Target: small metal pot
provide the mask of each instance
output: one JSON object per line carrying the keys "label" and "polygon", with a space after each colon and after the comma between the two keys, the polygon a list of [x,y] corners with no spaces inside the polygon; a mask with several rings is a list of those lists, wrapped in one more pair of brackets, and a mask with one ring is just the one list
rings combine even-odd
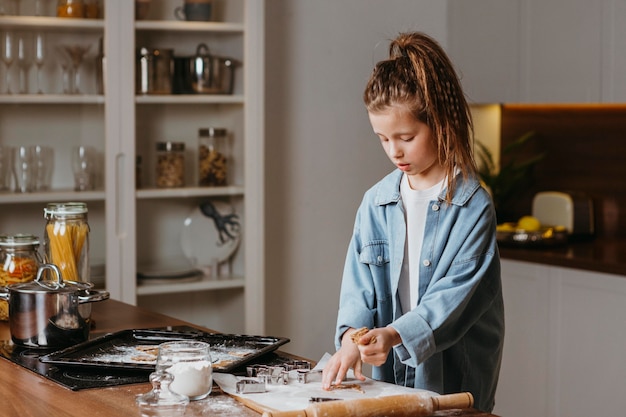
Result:
{"label": "small metal pot", "polygon": [[174,93],[183,94],[232,94],[234,86],[234,74],[236,63],[233,59],[211,55],[207,44],[201,43],[196,50],[196,55],[188,57],[174,57]]}
{"label": "small metal pot", "polygon": [[[105,291],[92,291],[93,284],[83,282],[63,281],[61,274],[57,266],[53,264],[44,264],[39,267],[36,279],[30,282],[10,285],[4,288],[0,288],[0,298],[9,302],[9,325],[12,340],[15,344],[32,348],[56,348],[67,347],[87,340],[89,335],[91,308],[81,308],[81,304],[109,299],[109,293]],[[42,280],[43,272],[48,269],[56,274],[56,280]]]}

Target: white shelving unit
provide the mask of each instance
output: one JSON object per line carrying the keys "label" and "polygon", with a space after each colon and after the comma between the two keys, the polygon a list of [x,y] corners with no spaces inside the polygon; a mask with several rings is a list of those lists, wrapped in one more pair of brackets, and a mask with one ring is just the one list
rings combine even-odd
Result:
{"label": "white shelving unit", "polygon": [[[26,134],[38,133],[38,140],[53,144],[56,151],[55,163],[59,170],[68,161],[69,144],[93,143],[103,154],[103,176],[101,189],[79,193],[71,190],[71,173],[54,181],[52,192],[26,194],[0,193],[0,227],[10,225],[30,233],[43,231],[42,210],[46,203],[54,201],[85,201],[89,203],[92,257],[106,259],[106,287],[113,298],[169,314],[223,331],[261,334],[264,330],[263,181],[264,9],[262,0],[238,0],[216,1],[216,21],[203,23],[175,21],[172,13],[178,2],[171,0],[153,0],[150,20],[134,21],[134,2],[105,0],[105,19],[97,20],[21,16],[0,18],[0,30],[29,31],[42,30],[51,33],[56,43],[77,37],[104,38],[104,95],[91,90],[82,95],[66,95],[51,91],[47,94],[0,95],[0,108],[11,114],[29,110],[28,120],[36,120]],[[139,264],[163,263],[182,258],[179,235],[185,217],[204,200],[225,200],[234,206],[242,224],[242,240],[231,261],[228,275],[189,282],[164,281],[160,283],[138,285],[136,277]],[[140,46],[174,49],[176,56],[192,56],[198,43],[208,43],[212,54],[233,57],[242,64],[236,68],[235,92],[231,95],[135,95],[135,49]],[[227,128],[232,134],[232,164],[229,170],[229,185],[224,187],[196,187],[197,130],[209,126]],[[165,140],[181,141],[186,143],[186,188],[158,189],[153,186],[152,164],[154,143]],[[26,131],[0,115],[0,144],[14,145],[21,142]],[[63,119],[60,133],[46,126],[46,113],[52,109]],[[144,187],[135,190],[135,162],[138,155],[143,157]],[[46,73],[49,85],[54,83],[54,71]]]}

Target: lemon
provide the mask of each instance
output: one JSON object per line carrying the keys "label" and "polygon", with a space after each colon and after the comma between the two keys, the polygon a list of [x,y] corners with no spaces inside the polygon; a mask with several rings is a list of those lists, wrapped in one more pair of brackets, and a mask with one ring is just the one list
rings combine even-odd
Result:
{"label": "lemon", "polygon": [[536,217],[532,216],[523,216],[518,220],[517,227],[526,231],[531,232],[540,230],[541,226],[540,222]]}
{"label": "lemon", "polygon": [[497,226],[496,230],[500,232],[514,232],[516,229],[516,223],[508,222],[503,223],[498,225]]}

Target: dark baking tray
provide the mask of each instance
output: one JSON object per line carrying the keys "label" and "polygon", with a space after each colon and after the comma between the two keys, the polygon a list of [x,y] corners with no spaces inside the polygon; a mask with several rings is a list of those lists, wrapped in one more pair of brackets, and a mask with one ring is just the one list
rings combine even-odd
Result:
{"label": "dark baking tray", "polygon": [[291,340],[286,338],[262,336],[214,333],[204,332],[194,328],[185,326],[178,326],[173,328],[159,329],[130,329],[108,334],[40,357],[41,362],[59,365],[89,367],[101,367],[132,370],[154,370],[156,359],[156,349],[160,343],[177,340],[195,340],[209,343],[214,371],[219,372],[230,373],[236,368],[277,349]]}

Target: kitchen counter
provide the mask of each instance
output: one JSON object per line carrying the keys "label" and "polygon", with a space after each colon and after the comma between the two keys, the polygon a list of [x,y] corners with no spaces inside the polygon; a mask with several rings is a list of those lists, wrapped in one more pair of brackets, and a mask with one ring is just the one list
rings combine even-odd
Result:
{"label": "kitchen counter", "polygon": [[626,277],[626,239],[612,238],[597,238],[588,242],[572,242],[563,247],[547,248],[531,248],[533,249],[500,247],[500,254],[503,259],[517,260],[554,266],[559,266],[596,272],[620,275]]}
{"label": "kitchen counter", "polygon": [[[132,384],[109,388],[88,389],[77,391],[72,391],[16,364],[0,357],[0,415],[8,417],[82,417],[89,416],[96,417],[141,416],[135,402],[135,396],[150,391],[151,387],[149,383]],[[113,300],[93,303],[92,317],[96,326],[91,333],[92,337],[125,329],[188,325],[189,323]],[[185,412],[185,416],[225,416],[258,417],[260,414],[225,394],[215,385],[212,393],[207,399],[190,403]],[[481,417],[492,417],[494,415],[473,410],[454,410],[446,412],[438,412],[434,416]],[[0,340],[11,340],[8,323],[0,321]]]}

